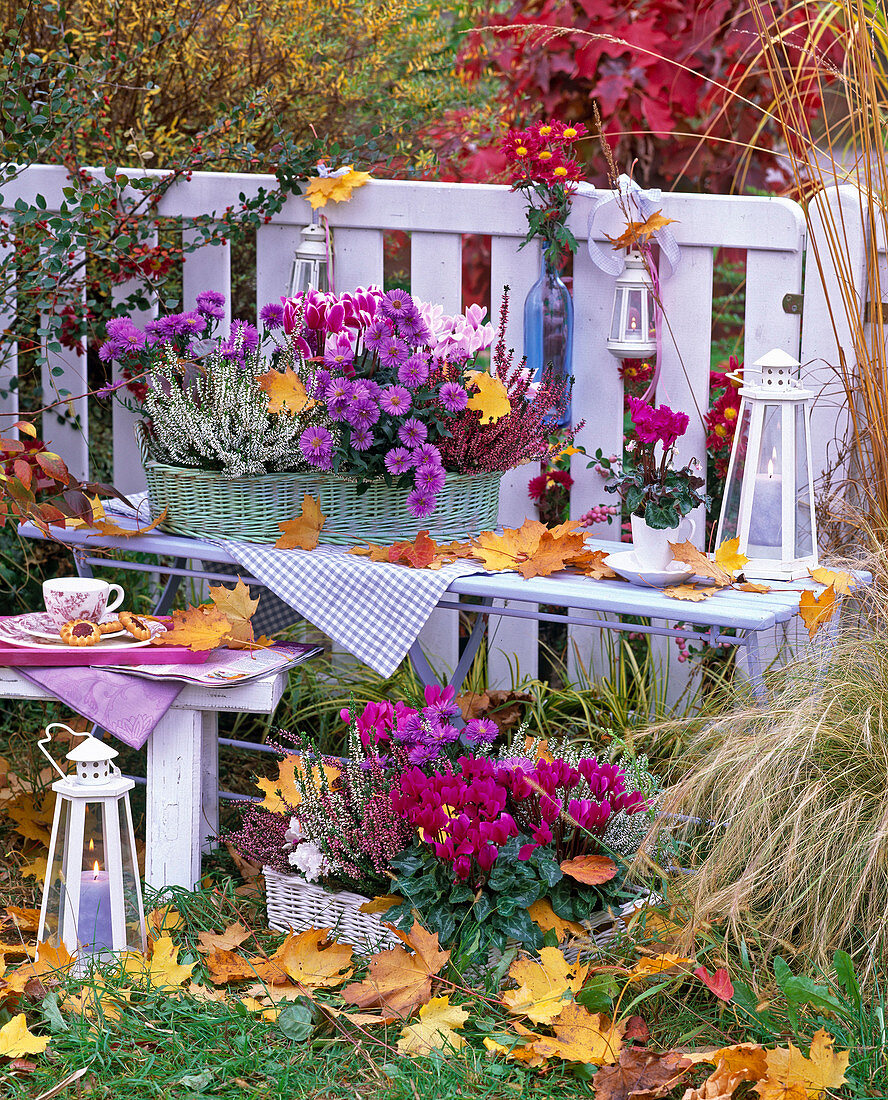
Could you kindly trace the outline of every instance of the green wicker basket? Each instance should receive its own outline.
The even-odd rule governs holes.
[[[271,473],[230,480],[215,472],[169,465],[150,459],[142,429],[137,433],[146,475],[151,516],[155,518],[167,510],[161,530],[197,538],[229,538],[248,542],[273,543],[281,536],[280,523],[301,514],[304,493],[316,498],[326,519],[318,541],[322,544],[352,546],[366,541],[385,545],[412,537],[426,529],[437,542],[463,539],[497,526],[501,473],[466,475],[448,473],[434,513],[420,520],[410,515],[406,504],[408,489],[391,488],[381,481],[358,494],[357,483],[331,474]]]

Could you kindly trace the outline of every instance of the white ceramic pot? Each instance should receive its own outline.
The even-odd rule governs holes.
[[[649,526],[643,517],[634,515],[630,517],[633,547],[636,558],[642,569],[657,570],[665,570],[673,559],[669,543],[681,542],[693,538],[696,532],[696,521],[690,516],[685,516],[675,528],[655,529]]]

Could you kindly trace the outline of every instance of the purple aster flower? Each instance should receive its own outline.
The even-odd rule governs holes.
[[[398,320],[415,308],[412,297],[406,290],[396,289],[385,293],[380,300],[377,308],[382,315],[393,320]]]
[[[367,349],[372,350],[378,350],[383,340],[391,339],[392,333],[391,326],[385,319],[381,318],[374,318],[364,331],[364,344]]]
[[[309,463],[321,469],[329,470],[332,465],[332,438],[327,430],[321,426],[307,428],[300,436],[299,444],[304,456]]]
[[[196,310],[180,314],[180,332],[183,334],[196,335],[201,333],[205,330],[207,322],[205,318]]]
[[[353,386],[353,397],[360,398],[366,397],[375,400],[380,396],[381,388],[376,382],[371,379],[360,378],[354,381]]]
[[[359,426],[351,430],[350,441],[353,448],[358,451],[366,451],[374,444],[374,438],[372,433],[367,427]]]
[[[381,365],[393,369],[397,368],[410,357],[410,349],[405,342],[394,336],[389,336],[380,341],[377,350]]]
[[[260,311],[259,317],[266,330],[271,331],[283,327],[283,305],[280,303],[267,303]]]
[[[122,379],[116,382],[110,382],[99,388],[94,394],[99,398],[104,398],[109,396],[114,392],[122,387],[126,386],[128,383],[128,379]]]
[[[411,417],[399,428],[399,439],[405,446],[412,447],[416,447],[424,443],[427,438],[427,428],[421,421],[414,417]]]
[[[412,399],[408,390],[401,386],[393,385],[382,391],[380,398],[380,403],[383,411],[396,416],[404,416],[411,409]]]
[[[316,399],[322,399],[331,380],[330,372],[323,369],[318,369],[313,376],[309,388],[310,395]]]
[[[431,333],[422,318],[416,307],[398,319],[397,326],[401,336],[414,345],[427,345],[431,340]]]
[[[157,319],[149,323],[151,332],[163,340],[167,340],[179,334],[179,314],[171,314]]]
[[[439,395],[440,400],[445,409],[449,412],[455,413],[460,411],[465,408],[468,402],[468,395],[466,391],[462,386],[455,382],[447,382],[441,388]]]
[[[417,467],[428,465],[442,467],[440,451],[433,444],[427,443],[422,443],[413,448],[412,456]]]
[[[408,495],[406,502],[411,515],[417,518],[424,518],[431,514],[435,509],[436,505],[436,500],[434,494],[418,488],[411,491]]]
[[[415,354],[398,367],[398,378],[401,383],[409,388],[414,389],[422,385],[428,380],[429,372],[428,364],[422,355]]]
[[[440,465],[430,464],[424,464],[418,467],[415,477],[415,487],[437,494],[443,489],[446,478],[446,473]]]
[[[224,314],[225,296],[218,292],[212,291],[206,291],[197,295],[196,302],[196,309],[203,317],[213,320],[219,320],[224,318]]]
[[[464,732],[467,741],[471,744],[492,744],[500,732],[496,722],[491,719],[473,719],[466,724]]]
[[[410,452],[405,447],[397,447],[388,452],[384,460],[387,471],[394,476],[399,476],[404,474],[413,468],[413,461]]]
[[[229,346],[233,347],[238,336],[242,334],[242,346],[245,352],[253,352],[258,348],[259,342],[259,334],[257,328],[248,322],[240,320],[232,320],[229,341]]]
[[[349,335],[342,333],[329,341],[324,354],[324,364],[332,369],[343,369],[354,362],[354,352]]]
[[[336,420],[344,418],[352,397],[352,383],[344,377],[336,377],[330,381],[324,392],[324,399],[327,405],[329,415]]]
[[[362,402],[357,408],[353,408],[346,414],[346,419],[349,424],[354,427],[369,428],[376,424],[380,417],[381,413],[379,407],[373,403],[368,401],[366,404]]]
[[[108,340],[103,344],[101,345],[98,351],[98,356],[101,362],[106,362],[113,360],[117,354],[115,342]]]

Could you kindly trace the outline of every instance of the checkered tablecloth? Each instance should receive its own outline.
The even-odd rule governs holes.
[[[382,675],[391,675],[406,655],[444,592],[456,578],[485,571],[482,564],[460,561],[436,570],[419,570],[399,565],[374,562],[336,547],[319,547],[313,551],[279,550],[269,546],[226,540],[215,541],[277,596],[315,626]]]

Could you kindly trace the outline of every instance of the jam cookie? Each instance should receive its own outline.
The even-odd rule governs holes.
[[[147,621],[130,612],[122,612],[119,616],[120,625],[134,638],[139,641],[147,640],[151,638],[152,634],[151,627]]]
[[[99,627],[94,623],[86,620],[76,619],[68,622],[60,629],[60,636],[65,645],[78,646],[91,646],[96,644],[101,638]]]
[[[100,633],[103,635],[111,633],[118,632],[123,629],[122,624],[119,617],[99,624]]]

